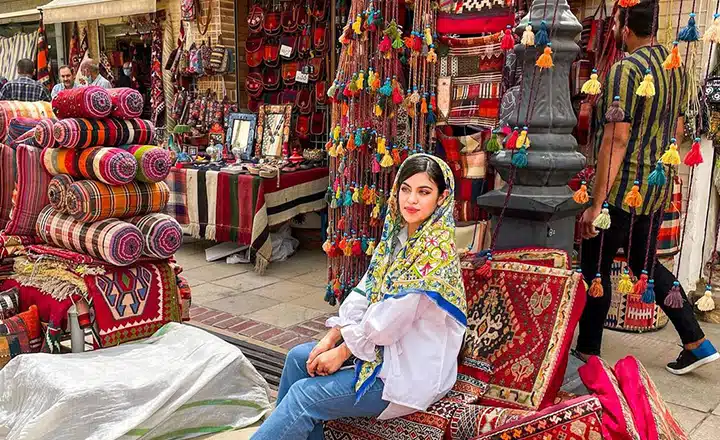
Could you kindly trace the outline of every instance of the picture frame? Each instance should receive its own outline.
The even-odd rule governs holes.
[[[236,157],[235,160],[248,160],[252,159],[254,150],[256,131],[257,120],[258,116],[252,113],[231,113],[228,117],[228,121],[226,137],[226,148],[229,153],[238,147],[242,152],[241,157]]]
[[[258,121],[256,135],[255,156],[259,158],[280,158],[283,154],[283,146],[289,142],[289,135],[292,116],[292,104],[287,104],[283,105],[261,105],[258,112]]]
[[[198,147],[193,146],[189,146],[187,147],[188,151],[188,155],[192,158],[194,159],[198,154]]]

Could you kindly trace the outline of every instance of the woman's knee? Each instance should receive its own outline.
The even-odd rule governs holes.
[[[289,350],[286,358],[286,362],[294,362],[300,365],[305,365],[309,357],[310,353],[316,344],[316,342],[310,342],[298,345]]]

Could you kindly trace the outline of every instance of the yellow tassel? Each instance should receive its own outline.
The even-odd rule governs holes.
[[[715,309],[715,304],[713,299],[711,290],[707,288],[702,297],[697,300],[695,304],[700,311],[707,312],[711,311]]]
[[[580,189],[575,192],[573,196],[573,200],[577,203],[581,205],[583,205],[589,202],[589,196],[587,190],[587,185],[583,182],[581,185]]]
[[[378,117],[382,116],[383,111],[381,107],[377,104],[376,104],[374,108],[374,113],[376,117]]]
[[[360,193],[358,188],[353,189],[352,200],[355,203],[360,203],[360,198],[359,200]]]
[[[437,55],[434,48],[431,47],[428,52],[427,58],[427,62],[429,63],[433,63],[437,62]]]
[[[666,59],[663,63],[663,65],[666,70],[670,70],[681,66],[681,59],[679,53],[678,44],[676,41],[670,53]]]
[[[377,153],[381,155],[383,155],[387,154],[386,145],[386,140],[384,137],[380,136],[377,139]]]
[[[552,50],[549,43],[545,48],[543,54],[538,58],[535,65],[541,69],[551,68],[554,67],[552,56]]]
[[[356,35],[360,35],[362,32],[362,20],[360,15],[358,14],[352,26],[353,31]]]
[[[368,243],[367,249],[366,251],[366,255],[370,256],[374,253],[375,247],[375,242],[374,240],[370,240]]]
[[[340,138],[341,130],[340,126],[336,126],[333,130],[333,137],[335,141],[338,141]]]
[[[527,131],[526,127],[523,127],[516,141],[516,148],[518,149],[525,145],[525,144],[527,140]]]
[[[625,197],[624,202],[628,207],[634,208],[638,208],[642,205],[643,199],[639,191],[639,182],[635,181],[635,182],[630,191]]]
[[[678,148],[675,142],[675,139],[672,139],[669,147],[663,154],[660,159],[664,164],[671,165],[679,165],[681,161],[680,162],[680,157],[678,152]]]
[[[525,45],[526,46],[534,46],[535,44],[535,36],[531,25],[529,23],[526,27],[521,39],[521,44]]]
[[[356,81],[356,86],[358,90],[363,90],[364,86],[364,72],[360,71],[358,75],[358,79]]]
[[[380,165],[385,168],[394,166],[394,161],[391,155],[387,152],[386,152],[380,164]]]
[[[344,146],[342,141],[340,141],[336,149],[336,155],[337,157],[341,157],[344,156],[345,152]]]
[[[342,196],[342,192],[340,187],[338,186],[335,193],[335,199],[340,199]]]
[[[330,147],[328,151],[328,155],[331,157],[337,157],[337,151],[335,143],[333,143],[331,147]]]
[[[605,230],[609,229],[611,224],[611,220],[608,208],[604,206],[597,218],[593,222],[593,226],[599,229]]]
[[[636,91],[636,95],[640,96],[647,97],[655,96],[655,91],[654,80],[653,76],[649,72],[648,68],[648,73],[645,75],[643,80]]]
[[[598,298],[602,297],[604,294],[603,288],[602,286],[601,279],[598,275],[596,278],[594,278],[588,291],[588,293],[591,297]]]
[[[348,241],[347,244],[343,250],[345,256],[348,257],[352,255],[352,246],[350,241]]]
[[[371,214],[371,218],[375,218],[376,220],[379,216],[380,212],[380,205],[378,204],[376,204],[373,209],[372,213]]]
[[[601,92],[601,83],[599,82],[597,73],[592,73],[589,80],[584,83],[582,87],[581,92],[588,95],[599,95]]]
[[[633,284],[628,273],[626,272],[621,275],[621,278],[618,284],[618,292],[622,294],[630,294],[633,290]]]
[[[433,45],[433,40],[430,27],[426,27],[424,31],[425,38],[425,42],[429,47],[432,43]]]

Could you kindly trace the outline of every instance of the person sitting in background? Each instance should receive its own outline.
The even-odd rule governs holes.
[[[80,69],[81,74],[87,78],[87,85],[97,86],[102,87],[108,89],[113,87],[111,83],[105,78],[100,74],[99,65],[97,61],[91,59],[87,59],[81,64]]]
[[[133,81],[132,76],[132,62],[125,62],[122,69],[120,74],[116,82],[116,87],[137,88]]]
[[[339,317],[329,318],[326,324],[332,329],[318,344],[308,343],[294,347],[287,355],[279,386],[276,409],[253,436],[251,440],[322,440],[323,422],[344,417],[376,417],[389,419],[424,410],[444,396],[454,385],[457,375],[457,358],[466,328],[466,302],[459,261],[455,248],[454,195],[454,177],[448,165],[437,157],[417,153],[407,159],[399,169],[388,203],[388,212],[380,241],[373,255],[367,272],[339,308]],[[352,356],[357,357],[355,370],[343,368],[353,366]]]
[[[35,65],[30,59],[20,59],[17,64],[17,68],[18,78],[7,82],[0,91],[0,100],[11,101],[9,100],[18,101],[32,102],[39,101],[50,101],[51,99],[47,89],[41,84],[32,78],[35,72]]]
[[[54,86],[51,92],[51,96],[53,99],[63,90],[68,90],[74,88],[73,75],[72,69],[69,66],[65,65],[59,68],[60,82]]]

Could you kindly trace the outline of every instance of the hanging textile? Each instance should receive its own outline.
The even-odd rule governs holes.
[[[17,78],[17,62],[21,59],[36,59],[38,43],[38,31],[29,34],[19,33],[8,38],[0,37],[0,76],[4,77],[9,80],[13,80]]]
[[[73,72],[77,73],[80,63],[84,55],[84,52],[81,52],[79,31],[77,21],[73,25],[72,35],[70,42],[69,54],[70,66]]]
[[[54,83],[53,79],[49,71],[49,50],[44,25],[41,19],[38,32],[37,53],[37,63],[36,67],[37,71],[37,80],[49,90],[52,90]]]
[[[151,54],[151,103],[152,113],[151,120],[157,129],[165,126],[165,101],[163,83],[162,61],[163,49],[163,29],[157,22],[152,31]]]

